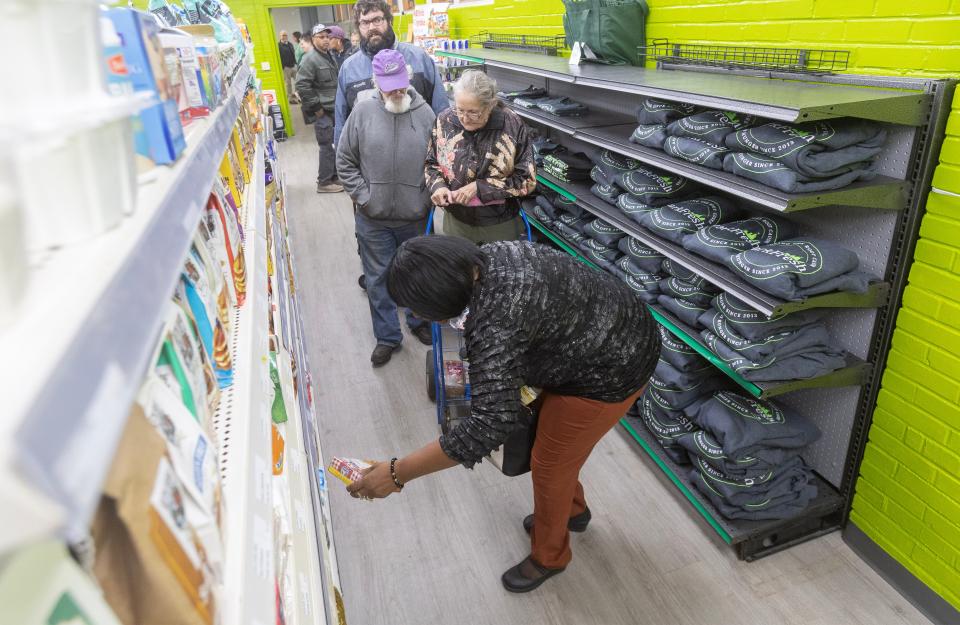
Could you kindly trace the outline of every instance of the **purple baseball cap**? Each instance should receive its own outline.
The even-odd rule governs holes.
[[[379,89],[386,92],[407,88],[411,85],[404,56],[399,51],[392,49],[385,49],[375,55],[372,62],[373,73],[376,78]]]
[[[325,30],[331,38],[345,39],[347,38],[345,32],[341,27],[336,25],[329,26]]]

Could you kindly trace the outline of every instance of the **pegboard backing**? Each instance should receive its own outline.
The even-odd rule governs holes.
[[[809,419],[821,430],[822,436],[818,441],[804,449],[803,456],[810,466],[836,487],[840,488],[845,468],[850,437],[857,415],[857,408],[861,391],[861,387],[846,387],[833,389],[814,389],[797,391],[777,397],[773,401],[777,404]]]

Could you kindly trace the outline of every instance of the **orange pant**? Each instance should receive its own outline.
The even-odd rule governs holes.
[[[531,465],[534,493],[534,526],[531,534],[533,559],[545,568],[564,568],[572,560],[567,525],[569,518],[585,511],[586,505],[582,486],[578,479],[580,470],[596,444],[619,420],[638,399],[642,390],[620,403],[609,403],[577,397],[543,393],[536,436],[531,457]]]

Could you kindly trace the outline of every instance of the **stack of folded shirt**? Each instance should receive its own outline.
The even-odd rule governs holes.
[[[705,227],[692,234],[684,236],[682,242],[684,248],[708,259],[727,265],[731,257],[739,253],[759,246],[772,244],[793,237],[797,229],[790,223],[778,218],[761,216],[738,221],[718,224]]]
[[[845,354],[834,347],[827,329],[812,311],[803,311],[770,319],[764,324],[762,315],[748,311],[745,304],[725,293],[714,299],[710,308],[700,316],[700,324],[706,328],[701,334],[707,346],[741,376],[750,381],[779,381],[807,379],[824,375],[845,366]]]
[[[870,283],[878,278],[858,270],[859,259],[856,253],[835,243],[813,238],[796,238],[756,247],[732,256],[727,262],[736,274],[758,289],[789,301],[801,301],[811,296],[836,291],[866,292]]]
[[[667,456],[677,464],[685,465],[690,463],[687,453],[676,441],[684,435],[698,430],[697,426],[681,411],[672,410],[661,404],[662,398],[656,397],[656,392],[649,386],[636,404],[636,415],[642,420],[645,426],[661,445]]]
[[[639,167],[620,176],[616,184],[632,195],[637,202],[654,207],[660,207],[689,197],[698,191],[696,185],[683,177],[669,174],[662,175],[643,167]]]
[[[589,109],[584,105],[564,96],[562,97],[549,98],[537,101],[537,107],[542,110],[553,115],[563,117],[579,117],[587,113]]]
[[[614,206],[617,206],[621,193],[618,187],[598,182],[592,186],[590,190],[593,195],[601,199]]]
[[[728,136],[740,130],[753,126],[758,121],[755,117],[727,111],[711,111],[702,112],[673,121],[666,128],[667,137],[663,144],[664,151],[675,157],[718,170],[723,169],[724,157],[731,151],[724,145]]]
[[[725,138],[725,145],[731,152],[724,157],[723,168],[727,171],[762,183],[788,193],[814,192],[841,188],[861,179],[869,179],[875,175],[874,161],[882,150],[886,139],[886,130],[877,123],[859,119],[844,118],[798,124],[770,123],[732,133]]]
[[[621,193],[616,200],[616,204],[622,213],[634,221],[640,224],[642,216],[656,209],[655,207],[642,203],[634,196],[628,193]]]
[[[666,361],[675,369],[683,373],[693,374],[708,375],[708,370],[712,368],[711,364],[702,357],[691,347],[677,338],[663,326],[657,325],[661,344],[660,358]]]
[[[541,95],[543,96],[533,95],[535,96],[519,97],[513,98],[513,104],[528,109],[533,109],[538,108],[539,103],[550,99],[548,95]]]
[[[585,258],[609,272],[613,272],[614,264],[622,255],[616,247],[611,247],[606,245],[601,242],[590,237],[587,233],[583,233],[583,239],[578,242],[578,247],[582,251]]]
[[[558,227],[562,225],[571,229],[579,234],[583,234],[584,228],[592,221],[592,217],[581,215],[577,215],[565,212],[560,212],[557,217],[557,223]]]
[[[709,308],[712,300],[720,291],[700,276],[670,260],[666,258],[662,264],[660,273],[664,276],[658,286],[659,292],[657,303],[690,327],[695,329],[702,327],[700,318]]]
[[[678,244],[682,242],[684,237],[705,227],[729,221],[741,212],[732,201],[722,196],[707,196],[672,203],[640,216],[639,223],[658,236]]]
[[[640,270],[646,271],[648,273],[657,273],[661,270],[662,262],[666,259],[661,254],[646,246],[638,240],[632,237],[625,237],[619,241],[618,247],[635,265]]]
[[[535,162],[538,167],[543,165],[543,160],[546,155],[553,153],[559,150],[566,150],[558,144],[545,137],[536,137],[531,141]]]
[[[618,228],[607,223],[601,219],[596,219],[587,224],[583,230],[583,234],[601,243],[607,247],[616,248],[620,240],[626,236],[624,232]]]
[[[517,98],[538,98],[548,96],[548,94],[545,88],[530,86],[521,90],[507,92],[503,91],[497,93],[497,97],[506,100],[513,101]]]
[[[630,141],[649,147],[661,149],[667,138],[667,125],[681,118],[690,116],[697,112],[697,108],[691,104],[658,100],[645,97],[637,111],[638,128],[631,134]]]
[[[582,153],[572,153],[555,151],[555,152],[545,156],[543,160],[543,168],[547,173],[563,182],[585,181],[589,179],[593,165],[587,156]]]
[[[805,508],[818,495],[812,473],[799,456],[800,450],[819,438],[820,432],[812,423],[771,403],[747,397],[731,391],[718,391],[708,400],[688,406],[686,413],[703,431],[690,433],[679,438],[676,443],[687,450],[695,464],[689,476],[694,485],[727,518],[750,519],[780,519],[792,516]]]
[[[538,196],[535,198],[530,197],[524,198],[521,202],[521,206],[526,214],[547,227],[552,227],[555,220],[556,210],[550,202],[544,196]]]
[[[599,177],[594,177],[595,182],[604,183],[610,185],[618,185],[623,175],[641,167],[641,163],[635,160],[607,150],[603,150],[599,154],[593,161]]]
[[[649,304],[656,303],[659,290],[659,283],[662,278],[659,274],[643,268],[632,258],[628,255],[624,255],[615,262],[613,267],[610,271],[622,279],[631,289],[637,293],[641,300]]]

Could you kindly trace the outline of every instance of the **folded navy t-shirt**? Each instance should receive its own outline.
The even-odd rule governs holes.
[[[819,429],[805,417],[770,402],[745,396],[731,391],[718,391],[707,401],[700,405],[694,419],[701,428],[711,433],[727,455],[738,456],[743,451],[759,445],[778,448],[799,449],[817,440],[821,435]]]
[[[762,339],[781,332],[797,329],[820,320],[823,315],[823,311],[814,309],[778,314],[772,317],[768,317],[732,295],[725,293],[721,293],[712,302],[713,309],[723,316],[731,328],[746,339]]]
[[[664,144],[667,139],[666,128],[666,124],[647,124],[643,125],[639,125],[633,132],[630,137],[631,142],[648,147],[658,149],[662,149]]]
[[[633,195],[638,201],[651,206],[663,206],[680,199],[686,198],[692,193],[697,192],[697,186],[682,176],[666,174],[659,174],[643,167],[640,167],[632,171],[623,174],[617,182],[618,185]]]
[[[660,357],[681,373],[703,373],[712,368],[711,364],[701,356],[691,347],[677,338],[666,328],[658,324],[657,328],[661,343]]]
[[[670,136],[665,139],[662,149],[668,154],[683,160],[717,170],[723,170],[723,160],[725,155],[731,151],[727,148],[698,138],[679,136]]]
[[[616,247],[620,239],[624,238],[626,234],[618,228],[609,224],[603,220],[598,218],[587,224],[582,233],[593,239],[602,243],[608,247]]]
[[[672,122],[667,127],[668,136],[688,137],[695,138],[719,146],[724,146],[726,137],[739,130],[755,125],[759,119],[753,116],[729,111],[710,110],[682,118]]]
[[[682,102],[675,102],[647,97],[642,99],[641,103],[636,112],[637,119],[639,124],[666,124],[678,119],[690,116],[696,113],[699,109],[694,105]]]
[[[682,243],[683,237],[704,227],[731,220],[741,212],[732,201],[722,196],[707,196],[704,197],[678,201],[641,216],[640,223],[654,234],[676,243]]]
[[[623,237],[618,243],[619,249],[633,261],[637,268],[651,274],[659,274],[665,256],[646,246],[638,240],[632,237]]]
[[[773,217],[760,216],[747,219],[708,226],[684,237],[682,243],[684,248],[710,260],[726,264],[733,255],[758,246],[771,244],[795,236],[796,229],[791,223]]]

